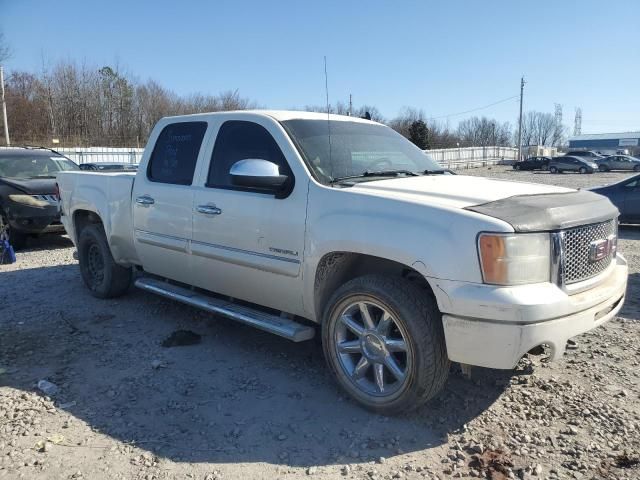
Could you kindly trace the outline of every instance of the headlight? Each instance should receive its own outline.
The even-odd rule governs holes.
[[[9,195],[9,199],[14,202],[35,207],[45,207],[50,206],[50,203],[45,200],[41,200],[34,197],[30,195],[18,194],[12,194],[14,195]]]
[[[484,283],[502,285],[513,285],[544,282],[550,281],[551,260],[550,247],[550,237],[548,233],[523,234],[500,234],[482,233],[478,239],[478,250]]]

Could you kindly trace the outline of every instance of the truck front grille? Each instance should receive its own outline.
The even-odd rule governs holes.
[[[611,264],[614,255],[614,251],[609,251],[607,255],[599,260],[593,261],[590,258],[590,250],[592,242],[608,238],[612,235],[617,236],[617,223],[616,218],[602,223],[577,227],[570,229],[564,231],[562,239],[564,258],[563,280],[565,284],[570,284],[589,279],[601,273]]]

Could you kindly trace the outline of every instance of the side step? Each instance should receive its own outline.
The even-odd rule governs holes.
[[[142,277],[135,280],[135,287],[157,294],[166,298],[172,299],[209,312],[220,315],[296,342],[307,341],[315,336],[315,328],[303,325],[292,320],[264,312],[228,301],[210,296],[154,278]]]

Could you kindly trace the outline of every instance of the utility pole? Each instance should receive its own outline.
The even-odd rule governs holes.
[[[348,116],[352,116],[352,111],[353,113],[352,106],[352,94],[350,94],[349,97],[349,105]]]
[[[7,114],[5,98],[4,83],[3,67],[0,65],[0,93],[2,105],[3,117],[4,131],[6,146],[10,146],[10,142],[8,126]]]
[[[521,79],[520,102],[519,115],[518,138],[518,161],[522,160],[522,131],[523,97],[523,93],[525,82],[523,76]]]

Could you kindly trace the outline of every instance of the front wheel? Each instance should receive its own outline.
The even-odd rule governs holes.
[[[634,165],[634,171],[636,172],[640,172],[640,165],[636,165],[635,167]]]
[[[558,173],[558,171],[557,167],[553,166],[552,165],[549,169],[550,173],[554,174]]]
[[[441,390],[447,379],[449,367],[440,312],[430,294],[404,279],[370,275],[351,280],[337,290],[328,303],[323,319],[322,336],[324,353],[328,364],[341,387],[353,398],[365,407],[379,413],[392,415],[415,409],[434,396]]]
[[[579,169],[579,173],[581,174],[585,174],[587,173],[587,169],[584,167],[580,167]]]
[[[83,280],[93,296],[100,298],[111,298],[123,295],[129,288],[132,276],[132,269],[120,266],[113,259],[103,228],[99,225],[89,225],[82,230],[79,236],[78,247],[79,264]]]

